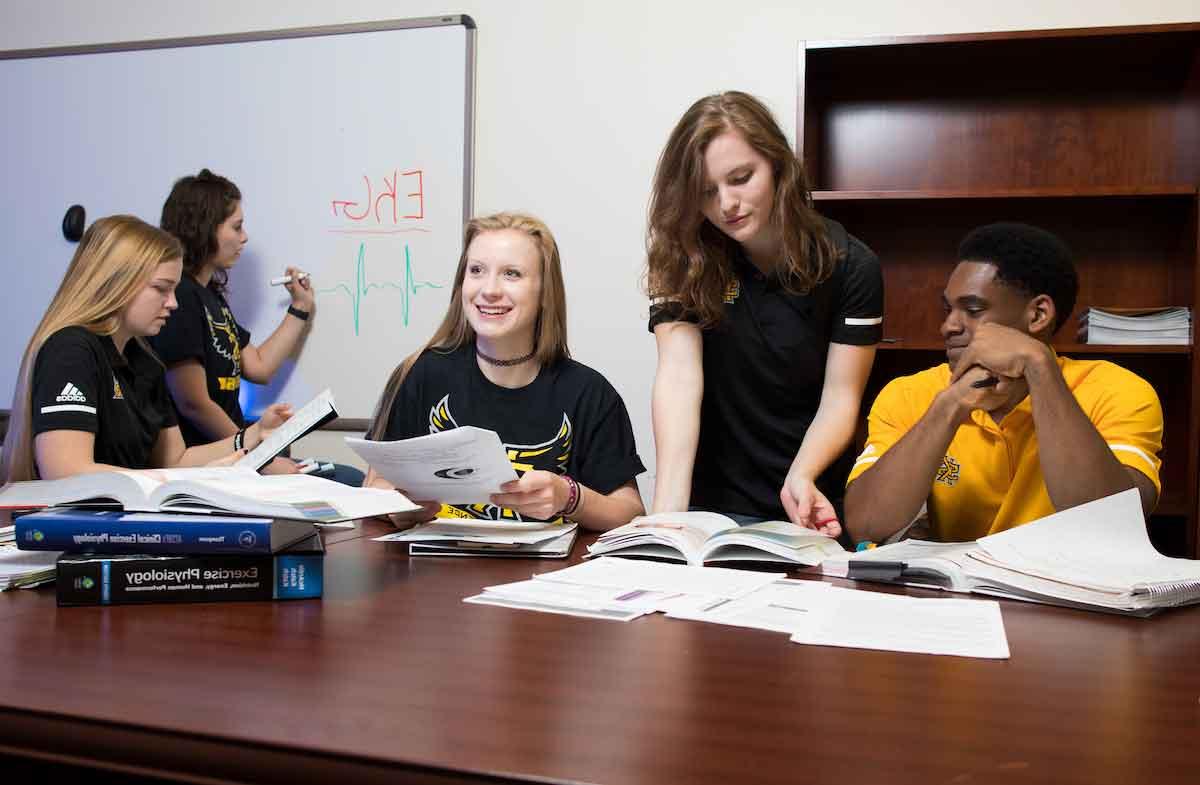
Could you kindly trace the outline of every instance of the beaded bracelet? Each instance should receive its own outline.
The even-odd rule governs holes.
[[[568,486],[568,498],[566,503],[558,515],[565,517],[574,514],[578,508],[581,496],[578,483],[570,475],[562,475]]]

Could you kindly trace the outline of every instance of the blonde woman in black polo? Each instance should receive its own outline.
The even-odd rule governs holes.
[[[232,461],[240,450],[255,447],[261,438],[291,415],[287,405],[272,406],[256,424],[216,443],[187,447],[181,435],[166,386],[163,367],[144,340],[158,332],[176,307],[174,291],[182,273],[182,249],[176,238],[131,216],[113,216],[97,220],[85,233],[53,299],[31,339],[23,357],[0,467],[0,481],[54,479],[76,474],[120,468],[141,469],[199,465]]]

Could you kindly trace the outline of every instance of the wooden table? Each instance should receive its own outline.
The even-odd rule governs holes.
[[[56,608],[52,588],[0,593],[0,751],[12,766],[20,758],[196,782],[358,782],[831,783],[1200,783],[1200,607],[1140,620],[1003,601],[1012,658],[995,661],[800,646],[781,634],[651,617],[620,623],[462,604],[461,599],[482,587],[560,568],[560,561],[407,558],[404,549],[367,540],[376,525],[329,535],[325,597],[320,601]]]

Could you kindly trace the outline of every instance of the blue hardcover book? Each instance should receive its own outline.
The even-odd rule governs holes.
[[[322,596],[324,548],[319,535],[315,535],[277,554],[170,556],[82,554],[62,554],[57,561],[57,600],[59,605],[107,605],[176,602],[250,601],[314,598]]]
[[[316,530],[311,522],[294,520],[193,514],[137,513],[76,508],[55,508],[21,516],[14,520],[17,547],[26,550],[45,550],[80,553],[189,555],[194,554],[271,554],[313,535]]]

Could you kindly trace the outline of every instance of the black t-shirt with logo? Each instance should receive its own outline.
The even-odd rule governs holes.
[[[735,281],[726,294],[723,317],[716,326],[702,331],[704,388],[699,439],[693,473],[691,504],[704,509],[787,520],[778,494],[818,408],[824,383],[829,344],[874,345],[882,335],[883,281],[877,255],[835,221],[826,219],[827,227],[841,255],[830,277],[805,295],[789,293],[777,277],[764,275],[744,257],[734,258]],[[817,479],[817,486],[834,504],[840,504],[852,456],[848,449]],[[648,328],[681,318],[669,302],[652,306]]]
[[[416,437],[469,425],[497,431],[518,476],[533,469],[569,475],[583,485],[606,495],[646,470],[637,453],[630,419],[621,397],[602,375],[577,361],[567,360],[542,368],[533,382],[516,390],[495,385],[478,368],[473,343],[447,353],[429,349],[416,361],[400,390],[390,412],[384,439],[393,440]],[[526,520],[514,511],[487,504],[443,507],[442,516],[495,520]]]
[[[153,449],[163,429],[176,425],[177,421],[166,385],[163,365],[136,339],[129,340],[122,355],[110,337],[97,335],[83,327],[75,326],[56,331],[42,346],[35,362],[31,383],[32,435],[55,430],[87,431],[95,435],[94,458],[95,462],[135,469],[154,468],[151,463]]]
[[[176,290],[178,309],[172,313],[159,333],[149,339],[151,345],[168,368],[189,359],[199,361],[204,368],[209,396],[225,412],[239,428],[246,425],[239,399],[242,376],[241,356],[242,348],[249,344],[250,333],[237,323],[224,297],[213,289],[203,286],[185,274]],[[177,411],[182,434],[187,445],[204,444],[217,440]]]

